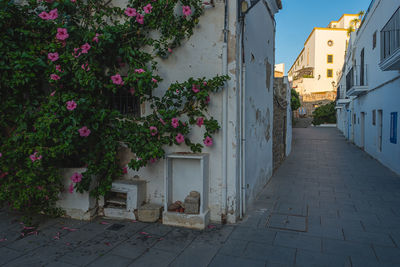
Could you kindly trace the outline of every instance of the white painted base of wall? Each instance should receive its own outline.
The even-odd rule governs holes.
[[[187,228],[203,230],[209,223],[210,219],[210,212],[208,209],[206,212],[198,214],[187,214],[175,212],[171,212],[165,211],[163,213],[163,224],[172,226],[185,227]]]
[[[136,220],[136,217],[133,211],[129,211],[125,209],[121,208],[104,208],[104,216],[111,218],[120,219],[127,219]]]
[[[79,193],[75,191],[75,189],[73,193],[68,193],[68,188],[71,183],[72,182],[70,178],[75,172],[82,173],[87,170],[84,168],[65,168],[60,170],[65,190],[59,195],[59,199],[56,205],[66,211],[66,216],[70,217],[74,219],[85,220],[89,220],[93,218],[97,213],[98,206],[95,198],[90,196],[88,192],[83,193]]]

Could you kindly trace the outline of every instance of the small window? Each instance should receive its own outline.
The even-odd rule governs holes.
[[[353,114],[353,123],[355,126],[356,122],[356,114]]]
[[[372,48],[375,49],[376,47],[377,38],[377,34],[376,30],[373,34],[372,43]]]
[[[372,125],[376,125],[376,110],[373,110],[372,113]]]
[[[328,78],[332,78],[333,76],[333,69],[327,69],[327,76]]]
[[[333,42],[334,41],[330,40],[327,42],[328,46],[333,46]]]
[[[140,99],[139,97],[134,95],[134,91],[133,91],[123,87],[118,89],[116,93],[111,93],[109,96],[109,105],[111,109],[118,110],[121,114],[134,116],[135,117],[139,117],[140,115]]]
[[[333,63],[333,55],[327,55],[327,63]]]
[[[390,142],[394,144],[397,144],[397,117],[398,113],[397,112],[393,112],[391,113],[390,124]]]

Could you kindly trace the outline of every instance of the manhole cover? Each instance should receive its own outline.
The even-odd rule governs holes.
[[[107,230],[114,231],[117,231],[123,228],[125,225],[121,224],[113,224],[109,227],[105,229]]]
[[[301,232],[306,232],[307,230],[307,219],[305,216],[297,215],[284,214],[276,213],[272,213],[268,218],[266,225],[266,227],[271,228],[283,230],[287,230]]]

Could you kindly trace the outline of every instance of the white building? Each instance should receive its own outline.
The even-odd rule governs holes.
[[[371,3],[359,29],[351,37],[342,76],[340,78],[338,85],[337,111],[338,127],[347,138],[363,149],[372,156],[396,172],[400,174],[400,146],[398,138],[398,130],[400,106],[400,72],[400,0],[389,1],[375,0]]]
[[[359,25],[358,18],[360,17],[356,14],[345,14],[337,21],[331,21],[326,28],[321,28],[317,27],[313,29],[304,44],[304,47],[293,64],[288,73],[289,79],[292,83],[292,87],[299,93],[302,98],[303,103],[321,100],[323,99],[334,100],[336,96],[335,89],[335,85],[343,65],[347,44],[349,37],[348,30],[350,27],[355,28]]]
[[[273,84],[275,49],[275,25],[274,16],[281,7],[281,0],[262,0],[260,1],[205,1],[207,6],[193,35],[179,47],[166,59],[159,59],[158,72],[164,80],[155,91],[154,95],[162,95],[170,83],[186,81],[189,77],[204,77],[209,78],[219,75],[229,75],[230,79],[221,93],[213,95],[209,107],[209,114],[221,123],[221,130],[213,136],[213,147],[203,148],[203,154],[181,153],[190,152],[189,148],[182,145],[167,148],[167,159],[162,159],[136,172],[130,169],[124,178],[139,176],[145,183],[145,202],[164,206],[164,222],[196,228],[202,228],[209,221],[234,223],[245,214],[246,208],[255,198],[272,175]],[[166,206],[178,200],[182,201],[192,190],[199,191],[202,209],[200,218],[182,215],[180,219],[166,214]],[[195,141],[201,142],[204,133],[199,131],[190,137]],[[148,106],[141,106],[141,113],[147,115],[150,111]],[[126,2],[121,0],[118,5],[126,8]]]

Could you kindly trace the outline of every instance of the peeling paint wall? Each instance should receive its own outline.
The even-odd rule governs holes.
[[[266,183],[272,174],[272,165],[273,161],[272,156],[273,98],[273,75],[272,66],[274,66],[274,48],[275,30],[274,21],[268,9],[263,1],[259,1],[256,6],[251,9],[245,18],[244,46],[245,64],[246,68],[245,79],[245,134],[246,138],[245,147],[245,181],[247,206],[249,206]]]

